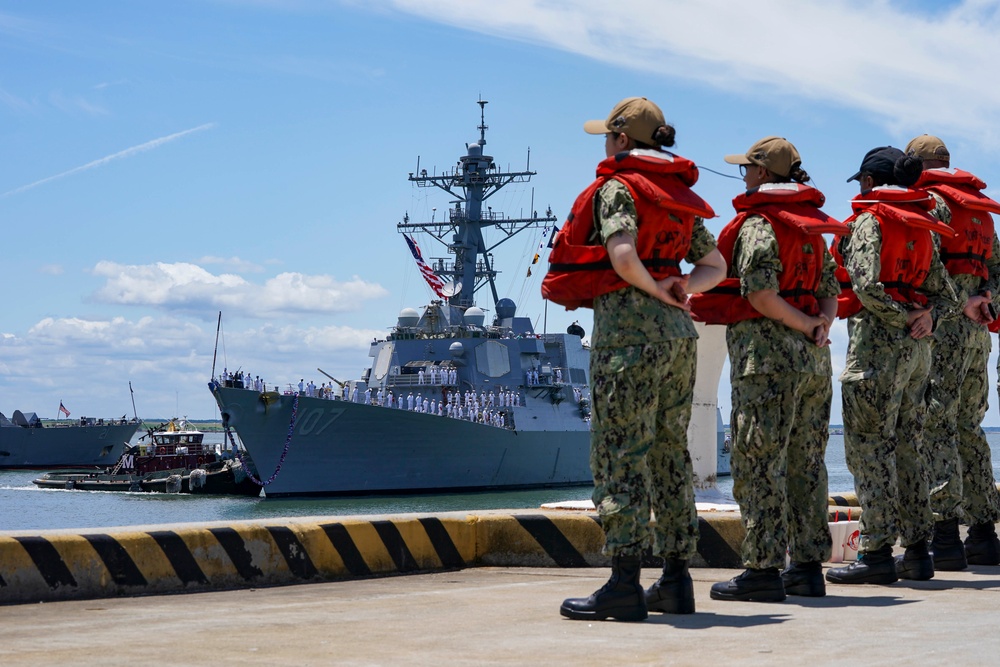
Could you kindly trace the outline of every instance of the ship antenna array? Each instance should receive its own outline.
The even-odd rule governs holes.
[[[431,258],[434,274],[448,282],[461,286],[461,291],[449,297],[451,305],[473,305],[473,294],[488,283],[496,303],[498,298],[495,282],[497,272],[489,258],[494,249],[525,229],[552,226],[558,221],[548,209],[544,217],[537,215],[534,209],[534,190],[531,192],[531,214],[510,219],[487,204],[488,200],[506,185],[529,182],[535,173],[530,170],[530,146],[527,155],[527,165],[525,171],[502,170],[497,167],[492,157],[482,152],[486,139],[485,107],[488,101],[480,98],[479,142],[467,145],[468,153],[460,158],[455,169],[429,175],[418,156],[416,173],[409,173],[408,180],[420,187],[435,187],[448,194],[453,205],[440,220],[433,209],[430,221],[414,222],[407,214],[397,226],[398,233],[425,232],[447,249],[453,259],[446,266],[443,258]],[[498,230],[501,237],[489,245],[482,231],[488,227]]]
[[[478,128],[480,131],[480,137],[479,144],[484,147],[486,143],[485,136],[485,131],[489,128],[485,123],[485,106],[489,102],[480,98],[477,103],[481,108],[481,122]]]

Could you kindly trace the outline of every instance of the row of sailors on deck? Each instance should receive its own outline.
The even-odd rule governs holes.
[[[540,378],[538,369],[530,369],[525,372],[526,385],[531,386],[540,385]],[[556,384],[560,384],[563,382],[562,371],[561,369],[555,369],[553,372],[553,379]]]
[[[431,366],[426,372],[423,368],[419,369],[417,375],[419,385],[428,384],[434,385],[441,384],[454,385],[458,383],[458,373],[456,368],[439,368],[435,366]]]
[[[406,396],[399,394],[397,398],[392,391],[384,392],[380,387],[374,395],[371,388],[367,388],[360,396],[362,402],[366,404],[466,420],[503,428],[507,427],[507,420],[502,409],[518,405],[518,396],[513,392],[503,392],[477,395],[470,391],[465,392],[464,404],[460,393],[448,392],[447,401],[443,398],[439,400],[425,397],[418,393],[415,397],[411,391]],[[359,389],[355,386],[351,393],[351,402],[359,402]]]
[[[265,391],[266,383],[258,376],[254,377],[247,371],[239,370],[235,372],[229,372],[224,368],[220,381],[220,385],[231,387],[241,387],[262,392]]]
[[[474,391],[457,392],[449,391],[440,401],[423,397],[418,393],[415,397],[411,391],[407,396],[400,394],[397,398],[391,390],[387,392],[381,387],[373,392],[372,388],[366,388],[362,393],[357,385],[352,386],[345,384],[340,395],[342,400],[369,405],[374,405],[449,416],[469,418],[469,415],[482,411],[493,411],[495,407],[501,409],[521,405],[518,394],[512,391],[482,392],[477,395]],[[311,381],[307,384],[300,381],[300,395],[330,399],[334,398],[333,386],[325,383],[318,389]]]

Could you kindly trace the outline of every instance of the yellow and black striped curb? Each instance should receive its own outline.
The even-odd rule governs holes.
[[[247,588],[480,566],[527,567],[597,567],[610,561],[601,551],[605,538],[596,513],[558,511],[518,514],[449,515],[357,520],[286,519],[282,521],[162,526],[152,530],[121,529],[105,532],[46,531],[36,533],[0,533],[0,604]],[[740,568],[739,551],[745,532],[737,512],[707,512],[699,516],[700,539],[693,567]],[[840,519],[838,508],[831,507],[831,521]]]
[[[860,503],[855,493],[848,492],[830,496],[828,503],[831,506],[846,507],[860,507]]]
[[[286,520],[280,523],[236,522],[227,525],[171,526],[146,531],[125,529],[103,532],[46,531],[34,534],[0,533],[0,604],[244,588],[479,566],[528,566],[589,567],[605,565],[609,560],[600,552],[605,538],[595,515],[558,513],[472,515],[460,517],[439,516],[324,522]],[[744,534],[737,515],[699,519],[701,535],[695,566],[736,567],[739,563],[738,550]]]

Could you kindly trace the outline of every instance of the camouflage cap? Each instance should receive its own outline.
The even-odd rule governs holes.
[[[906,155],[911,155],[919,157],[925,160],[938,160],[950,164],[950,154],[944,143],[940,138],[927,134],[923,134],[911,140],[907,145],[905,151]]]
[[[782,177],[790,176],[792,169],[801,164],[801,158],[793,144],[785,139],[777,136],[769,136],[757,142],[744,154],[725,155],[724,161],[730,164],[745,165],[754,164],[765,168],[772,173]]]
[[[660,108],[654,103],[643,97],[630,97],[622,100],[614,107],[606,120],[591,120],[584,123],[584,131],[591,134],[623,133],[635,141],[651,145],[660,145],[653,137],[658,128],[667,124]]]

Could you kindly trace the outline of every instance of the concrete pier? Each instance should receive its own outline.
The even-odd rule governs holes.
[[[1000,633],[996,632],[1000,568],[972,567],[960,573],[942,573],[928,582],[902,582],[889,586],[829,586],[826,598],[790,598],[782,603],[719,602],[708,598],[711,583],[733,577],[739,570],[711,568],[694,569],[697,614],[684,616],[654,615],[640,623],[570,621],[559,616],[558,606],[565,597],[586,596],[607,580],[606,568],[477,567],[454,571],[220,592],[55,602],[0,607],[0,663],[6,667],[66,664],[297,665],[599,665],[776,665],[842,666],[851,664],[992,665],[1000,653]],[[657,573],[646,570],[643,584],[651,584]]]

